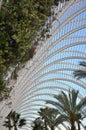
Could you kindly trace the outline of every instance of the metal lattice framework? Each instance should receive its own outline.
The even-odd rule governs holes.
[[[86,85],[85,80],[81,79],[82,80],[76,80],[73,76],[73,71],[77,69],[84,69],[77,64],[81,61],[86,61],[86,0],[69,0],[71,1],[61,4],[62,8],[55,8],[55,16],[56,20],[51,23],[50,33],[50,37],[49,38],[44,40],[41,45],[38,49],[35,56],[34,56],[32,60],[27,62],[25,65],[25,67],[20,70],[18,78],[16,82],[9,84],[14,86],[11,92],[11,98],[12,104],[10,109],[8,105],[7,106],[5,101],[0,104],[0,112],[1,116],[0,129],[4,130],[4,127],[2,127],[3,122],[5,117],[9,112],[12,108],[13,109],[20,113],[22,117],[26,118],[27,122],[27,125],[22,129],[29,130],[30,128],[31,122],[38,116],[37,111],[42,107],[49,106],[44,102],[48,99],[54,100],[53,99],[53,95],[58,94],[63,89],[66,93],[70,87],[80,91],[79,99],[86,95]],[[62,123],[62,126],[58,126],[59,130],[62,128],[67,129],[66,125]]]

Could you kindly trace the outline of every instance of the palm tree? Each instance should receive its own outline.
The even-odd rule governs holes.
[[[25,119],[21,119],[20,116],[21,115],[15,112],[16,111],[11,111],[8,115],[7,117],[9,117],[9,118],[5,118],[9,120],[7,121],[5,121],[4,126],[8,125],[10,129],[9,130],[13,127],[14,127],[14,130],[18,130],[17,129],[19,126],[20,128],[25,125],[26,125],[26,120]],[[9,115],[10,115],[11,116],[9,116]]]
[[[86,118],[86,117],[83,116],[83,112],[85,107],[86,107],[86,97],[81,99],[79,102],[78,97],[79,92],[74,90],[74,88],[71,92],[70,89],[68,94],[64,93],[66,92],[60,91],[62,92],[58,95],[54,96],[57,101],[52,101],[48,100],[47,103],[49,103],[55,106],[61,115],[65,120],[66,121],[70,123],[71,129],[71,130],[75,130],[76,129],[75,127],[75,123],[76,121],[78,125],[78,129],[80,130],[80,123],[83,118]]]
[[[78,79],[82,78],[86,78],[86,62],[84,61],[83,61],[78,64],[83,67],[84,67],[84,70],[75,70],[73,73],[75,78],[76,77]]]
[[[45,130],[48,130],[47,124],[51,129],[52,130],[54,130],[56,126],[57,126],[65,120],[61,117],[63,116],[57,115],[59,114],[57,110],[53,108],[50,108],[46,107],[46,108],[43,109],[42,107],[39,112],[38,112],[43,119],[44,119],[45,123]]]
[[[12,126],[10,124],[10,120],[6,121],[5,120],[3,126],[4,126],[8,128],[8,130],[11,130]]]
[[[48,111],[44,109],[40,108],[40,111],[38,112],[42,118],[43,119],[44,119],[45,130],[48,130],[47,123],[45,116]],[[45,114],[45,112],[46,112],[46,113]]]
[[[6,122],[5,120],[3,126],[7,127],[9,130],[12,130],[10,129],[14,126],[11,125],[11,118],[10,120],[11,116],[12,111],[11,111],[6,118]]]
[[[44,130],[44,123],[40,117],[36,118],[33,122],[32,126],[32,130]]]
[[[20,128],[25,125],[26,125],[26,120],[24,119],[20,119],[20,114],[19,114],[14,111],[13,110],[11,117],[11,119],[13,123],[14,130],[17,130],[17,127],[21,127]]]

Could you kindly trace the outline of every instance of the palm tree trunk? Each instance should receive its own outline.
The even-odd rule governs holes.
[[[54,126],[53,127],[52,125],[51,130],[54,130]]]
[[[11,121],[9,117],[8,121],[9,119],[9,130],[11,130]]]
[[[75,126],[73,121],[71,124],[71,130],[75,130]]]
[[[80,130],[80,122],[78,120],[78,130]]]
[[[45,130],[48,130],[47,125],[46,119],[45,121]]]
[[[14,126],[14,130],[17,130],[17,128],[18,127]]]
[[[11,130],[10,126],[9,129],[10,130]]]

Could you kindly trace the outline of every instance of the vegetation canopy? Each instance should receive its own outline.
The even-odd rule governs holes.
[[[11,128],[15,128],[13,129],[16,130],[19,128],[17,127],[22,128],[25,124],[26,126],[26,121],[23,117],[21,120],[20,115],[20,114],[14,111],[9,111],[11,112],[7,115],[6,120],[6,122],[5,120],[3,126],[7,127],[9,130],[11,130]]]
[[[27,51],[31,46],[33,41],[37,34],[47,17],[48,16],[50,15],[50,9],[53,3],[53,0],[48,1],[38,0],[39,1],[31,0],[17,0],[19,1],[9,0],[8,2],[4,0],[3,0],[2,7],[0,13],[0,74],[5,73],[8,68],[10,65],[14,65],[15,64],[19,62],[17,61],[23,61],[24,56],[26,55]],[[28,59],[30,58],[28,55]]]
[[[32,58],[35,53],[35,50],[37,43],[32,44],[34,43],[33,42],[38,34],[38,33],[43,25],[44,25],[47,18],[47,17],[51,15],[51,6],[55,4],[56,0],[17,0],[3,0],[0,12],[0,76],[2,81],[3,79],[3,78],[6,74],[9,68],[12,67],[16,66],[16,64],[21,63],[23,63]],[[2,87],[0,83],[0,92],[2,91]],[[17,78],[17,76],[15,73],[14,77]],[[42,35],[42,32],[40,32],[40,35]]]

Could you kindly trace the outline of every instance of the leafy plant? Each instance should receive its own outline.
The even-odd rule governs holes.
[[[47,101],[47,103],[49,103],[55,106],[60,114],[65,120],[65,121],[69,122],[70,126],[71,126],[71,130],[76,130],[76,128],[75,124],[76,122],[78,126],[78,130],[80,130],[80,124],[82,119],[83,121],[83,118],[86,118],[84,115],[83,117],[84,109],[86,106],[86,97],[81,99],[82,100],[78,101],[78,96],[79,92],[74,90],[74,89],[71,91],[69,91],[68,95],[64,92],[62,90],[60,94],[54,96],[56,100],[57,101]]]
[[[16,111],[12,111],[7,115],[6,120],[6,122],[5,120],[3,126],[8,127],[6,128],[10,128],[8,129],[11,130],[12,127],[14,127],[14,130],[17,130],[19,126],[21,129],[25,124],[26,126],[26,121],[23,117],[21,120],[20,115],[21,114],[14,112]]]

